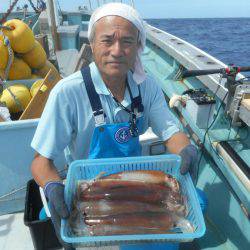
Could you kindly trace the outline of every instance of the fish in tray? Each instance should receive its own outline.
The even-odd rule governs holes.
[[[119,202],[115,201],[107,201],[109,200],[102,199],[102,200],[83,202],[78,202],[78,208],[80,212],[87,215],[90,217],[110,216],[115,215],[125,214],[129,212],[129,213],[144,212],[165,212],[166,208],[157,204],[145,203],[144,202],[132,201],[120,200]]]
[[[183,197],[180,192],[176,192],[167,186],[159,184],[150,183],[139,181],[134,181],[112,180],[106,179],[102,180],[100,179],[95,182],[89,187],[79,192],[79,200],[86,201],[97,201],[103,199],[113,201],[135,201],[146,203],[159,204],[166,207],[169,210],[174,211],[180,213],[185,213],[185,208],[184,204]]]
[[[102,178],[103,179],[115,180],[119,179],[125,181],[138,181],[155,184],[160,184],[165,185],[169,187],[174,191],[179,192],[180,187],[178,181],[170,175],[166,174],[162,171],[150,170],[138,170],[136,171],[129,171],[121,172],[116,174],[112,174]]]
[[[189,221],[185,219],[187,212],[185,204],[185,200],[181,193],[181,190],[178,182],[175,178],[160,171],[151,171],[133,171],[123,172],[102,177],[89,181],[80,181],[78,184],[77,194],[74,200],[73,207],[69,222],[74,233],[78,235],[105,235],[128,234],[139,234],[170,233],[173,228],[179,228],[184,232],[193,232],[193,228]]]

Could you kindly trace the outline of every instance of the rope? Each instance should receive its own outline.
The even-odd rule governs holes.
[[[9,39],[5,36],[4,37],[4,43],[6,47],[7,45],[8,53],[8,63],[5,70],[4,80],[6,80],[8,78],[9,74],[9,72],[13,58],[13,52],[10,45]]]
[[[0,23],[1,23],[5,22],[7,18],[12,11],[15,6],[19,0],[15,0],[11,5],[7,11],[5,15],[4,13],[4,16],[0,19]]]
[[[33,0],[28,0],[31,6],[36,13],[39,13],[39,11],[35,6],[32,1]]]
[[[58,8],[60,12],[61,16],[63,15],[62,10],[60,6],[60,4],[58,0],[55,2],[57,2]]]

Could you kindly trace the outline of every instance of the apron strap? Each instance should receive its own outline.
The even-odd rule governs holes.
[[[141,85],[138,85],[138,89],[139,95],[138,96],[133,98],[132,95],[131,90],[128,84],[128,88],[131,98],[132,96],[131,104],[131,108],[132,112],[136,114],[137,115],[138,113],[142,113],[144,111],[144,107],[142,103],[141,93],[140,86]]]
[[[100,99],[100,98],[96,91],[91,77],[90,70],[89,66],[88,66],[81,69],[82,76],[86,87],[87,92],[90,102],[92,108],[93,114],[95,121],[96,126],[98,126],[106,124],[105,120],[105,116]]]

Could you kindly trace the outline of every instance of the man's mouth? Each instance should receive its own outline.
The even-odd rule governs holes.
[[[120,64],[124,64],[124,62],[116,61],[111,61],[113,62],[108,62],[108,64],[118,64],[116,65]]]

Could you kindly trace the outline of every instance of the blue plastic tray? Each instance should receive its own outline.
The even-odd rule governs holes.
[[[158,241],[167,241],[184,242],[191,241],[195,238],[198,238],[204,235],[206,229],[203,216],[195,189],[189,174],[183,176],[179,173],[180,161],[180,157],[176,155],[161,155],[159,156],[133,157],[123,158],[113,158],[85,160],[74,161],[70,166],[67,177],[65,191],[65,198],[67,206],[71,209],[72,200],[76,191],[77,180],[86,179],[91,179],[97,176],[100,172],[104,172],[107,174],[117,173],[122,171],[141,170],[159,170],[172,175],[180,182],[183,194],[187,197],[187,204],[189,212],[187,218],[193,225],[196,230],[192,233],[153,234],[139,235],[125,235],[103,236],[87,236],[75,237],[72,233],[67,220],[62,220],[61,233],[62,239],[67,242],[76,244],[81,243],[81,245],[89,246],[112,245],[117,245],[123,243],[136,243]]]

